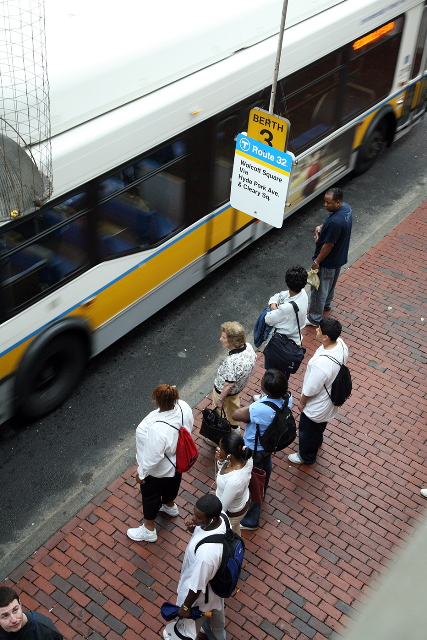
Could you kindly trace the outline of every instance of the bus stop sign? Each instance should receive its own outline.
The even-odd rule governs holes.
[[[287,147],[290,128],[290,123],[288,119],[277,116],[256,107],[250,110],[248,128],[248,137],[263,143],[281,151],[286,151]]]
[[[294,158],[292,154],[279,151],[253,139],[244,134],[239,134],[237,138],[232,178],[230,201],[231,206],[276,227],[281,227],[283,223],[284,213],[290,180],[292,165]]]

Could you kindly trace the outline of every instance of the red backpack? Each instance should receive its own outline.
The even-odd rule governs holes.
[[[165,453],[165,456],[176,469],[178,473],[188,472],[194,465],[198,457],[198,450],[188,430],[183,425],[179,429],[161,420],[157,420],[156,422],[163,422],[169,426],[179,431],[176,453],[176,466]],[[178,405],[181,411],[182,419],[184,422],[182,410],[179,404]]]

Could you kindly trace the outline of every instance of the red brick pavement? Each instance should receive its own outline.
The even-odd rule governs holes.
[[[344,325],[344,337],[349,346],[354,392],[337,419],[330,422],[316,465],[291,467],[284,452],[277,454],[259,531],[243,533],[248,548],[239,592],[227,601],[226,612],[228,637],[244,640],[316,639],[343,634],[365,598],[371,595],[417,524],[424,519],[419,487],[427,481],[426,402],[427,319],[426,267],[427,201],[351,267],[339,280],[333,313]],[[189,537],[182,522],[197,498],[210,490],[213,482],[213,451],[198,437],[200,457],[193,472],[184,475],[179,502],[180,518],[158,517],[158,544],[132,543],[126,536],[126,528],[139,525],[142,505],[129,468],[8,577],[7,584],[18,586],[25,606],[50,615],[66,638],[157,640],[163,625],[158,608],[163,601],[174,599],[183,554]],[[255,371],[242,398],[244,403],[258,390],[263,370],[263,356],[259,354]],[[309,357],[316,347],[314,328],[304,329]],[[201,422],[201,410],[211,402],[206,398],[194,410],[196,436]],[[305,366],[289,383],[298,398]]]

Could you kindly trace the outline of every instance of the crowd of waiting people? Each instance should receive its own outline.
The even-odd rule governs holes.
[[[230,432],[223,435],[218,446],[209,440],[205,442],[216,447],[215,464],[216,489],[198,499],[185,525],[192,535],[186,549],[178,585],[177,612],[178,622],[167,625],[162,633],[165,640],[192,639],[225,640],[224,600],[207,586],[220,567],[223,545],[214,543],[199,544],[211,534],[224,534],[229,526],[238,536],[242,530],[254,530],[259,527],[262,504],[251,500],[249,485],[254,467],[265,472],[264,497],[267,490],[272,470],[272,452],[264,450],[259,440],[276,415],[275,405],[280,410],[285,403],[292,408],[292,397],[288,390],[288,381],[293,369],[282,368],[265,357],[265,372],[261,382],[261,391],[248,406],[241,407],[239,394],[246,387],[255,366],[256,353],[246,338],[245,329],[237,322],[226,322],[221,325],[220,341],[228,353],[216,374],[212,395],[212,406],[215,411],[224,412],[231,425]],[[325,193],[325,207],[329,214],[325,221],[315,232],[316,245],[312,267],[318,271],[320,286],[312,289],[309,314],[307,318],[308,298],[306,293],[307,271],[301,266],[294,266],[285,273],[287,289],[270,297],[263,320],[267,329],[266,347],[278,335],[291,340],[298,350],[302,342],[301,329],[307,325],[316,327],[316,337],[321,344],[307,365],[300,399],[299,450],[287,456],[293,464],[313,464],[322,441],[327,423],[339,410],[331,401],[332,384],[342,363],[347,362],[348,350],[340,335],[342,327],[336,319],[321,316],[330,308],[341,265],[346,263],[351,230],[351,208],[342,201],[342,190],[335,188]],[[181,474],[177,470],[177,446],[180,429],[185,429],[191,434],[194,422],[191,407],[181,399],[175,386],[161,383],[153,392],[152,399],[157,406],[138,426],[136,432],[137,469],[135,478],[140,487],[144,520],[140,527],[128,529],[127,534],[132,541],[156,543],[155,520],[160,511],[173,518],[180,514],[175,500],[180,490]],[[37,640],[63,637],[48,619],[39,614],[31,615],[23,612],[18,596],[12,589],[0,587],[0,640],[22,630],[22,637]],[[210,617],[193,618],[191,609],[198,605],[200,612],[210,612]]]
[[[246,339],[243,327],[238,322],[226,322],[221,325],[221,342],[229,351],[215,378],[214,408],[218,411],[224,408],[232,420],[231,431],[223,435],[215,452],[215,470],[216,488],[197,502],[192,516],[185,524],[193,535],[185,556],[178,591],[180,627],[165,628],[165,640],[175,639],[176,630],[184,637],[224,639],[224,602],[210,590],[210,598],[205,602],[206,587],[219,565],[221,545],[209,544],[194,553],[195,544],[213,531],[220,533],[226,528],[221,513],[227,517],[233,531],[240,536],[241,530],[255,530],[260,526],[261,502],[251,502],[249,487],[253,466],[265,471],[264,495],[267,490],[272,469],[272,453],[263,449],[259,442],[255,442],[257,425],[261,436],[273,420],[276,411],[266,401],[281,407],[286,403],[292,407],[292,397],[288,390],[288,379],[284,372],[271,368],[266,369],[261,381],[261,392],[250,405],[240,407],[239,393],[246,385],[255,366],[256,356]],[[180,399],[177,388],[169,384],[161,384],[153,392],[152,399],[158,406],[137,426],[136,435],[138,468],[135,477],[141,491],[144,521],[140,527],[128,529],[127,536],[135,541],[157,542],[157,535],[154,524],[159,511],[175,518],[180,513],[175,501],[178,494],[182,476],[176,470],[177,427],[183,426],[191,433],[193,426],[193,414],[188,404]],[[299,452],[289,455],[289,460],[295,464],[313,463],[322,441],[327,421],[336,415],[337,410],[328,397],[338,366],[328,358],[322,358],[322,354],[333,354],[342,362],[347,360],[348,352],[346,345],[340,338],[341,324],[332,318],[323,318],[315,332],[321,345],[308,363],[299,405],[301,409],[299,428]],[[186,615],[195,604],[200,610],[214,612],[210,623],[188,619]],[[245,425],[244,432],[240,432],[240,424]],[[228,394],[222,394],[227,384]]]
[[[226,522],[239,536],[242,530],[254,530],[259,527],[262,504],[251,500],[249,485],[254,467],[265,472],[264,495],[267,491],[272,470],[272,452],[264,450],[259,440],[276,415],[275,405],[280,409],[285,402],[291,409],[293,400],[288,390],[288,381],[293,369],[278,366],[265,355],[265,372],[261,382],[261,391],[248,406],[240,406],[240,394],[248,383],[256,362],[256,353],[246,338],[245,330],[239,322],[226,322],[221,325],[220,343],[229,352],[215,375],[212,396],[212,409],[225,414],[231,426],[230,432],[223,435],[218,445],[205,438],[207,444],[215,446],[215,490],[199,499],[194,507],[194,513],[185,523],[192,536],[185,554],[178,589],[178,623],[167,625],[163,633],[165,640],[180,638],[197,638],[213,640],[225,640],[224,602],[207,586],[221,563],[222,545],[210,543],[196,547],[205,536],[225,532]],[[322,316],[324,310],[330,308],[340,268],[346,262],[351,230],[351,209],[343,202],[341,189],[334,189],[325,194],[325,207],[329,214],[324,223],[315,232],[316,247],[312,267],[319,272],[320,285],[311,296],[310,308],[312,313],[307,320],[308,298],[306,291],[307,270],[300,266],[291,267],[285,274],[286,289],[270,297],[263,319],[266,329],[266,346],[277,336],[284,336],[300,349],[302,342],[301,330],[307,325],[316,327],[316,337],[321,344],[307,365],[300,400],[299,451],[288,455],[289,461],[296,465],[314,463],[327,423],[339,411],[330,398],[332,384],[342,364],[348,360],[348,348],[340,337],[342,327],[338,320]],[[178,389],[169,384],[161,384],[154,390],[152,398],[157,406],[136,428],[137,468],[135,477],[141,491],[144,520],[140,527],[128,529],[127,536],[134,541],[156,542],[155,519],[160,511],[174,518],[180,514],[175,500],[179,492],[181,477],[176,468],[176,452],[179,428],[183,426],[191,433],[193,426],[193,414],[188,404],[179,399]],[[210,623],[204,618],[192,620],[191,608],[196,605],[203,611],[210,611],[212,616]]]

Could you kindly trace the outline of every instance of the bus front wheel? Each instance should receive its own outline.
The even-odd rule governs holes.
[[[386,136],[383,126],[379,126],[372,131],[368,138],[363,144],[357,158],[356,165],[354,171],[355,175],[360,175],[366,172],[374,163],[377,158],[386,146]]]
[[[18,409],[22,416],[31,420],[35,420],[49,413],[61,405],[64,400],[70,395],[82,376],[87,361],[87,348],[84,340],[78,332],[64,332],[55,336],[46,344],[42,344],[31,351],[25,361],[25,366],[18,372],[16,389]]]

